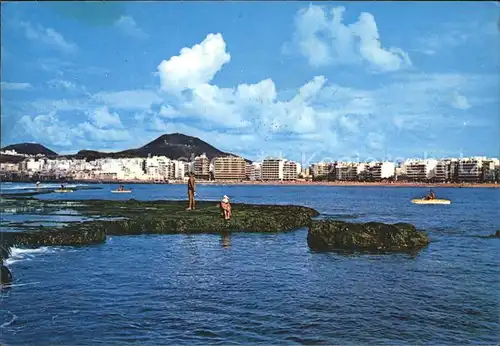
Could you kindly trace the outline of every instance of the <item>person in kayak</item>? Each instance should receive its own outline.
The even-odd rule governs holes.
[[[425,200],[434,200],[435,198],[435,194],[433,190],[430,190],[429,194],[427,194],[427,197],[426,195]]]
[[[123,185],[120,185],[119,187],[119,191],[124,191],[125,190]]]

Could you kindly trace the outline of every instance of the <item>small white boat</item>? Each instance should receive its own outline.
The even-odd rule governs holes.
[[[54,192],[59,193],[66,193],[73,192],[73,190],[67,189],[61,190],[63,189],[57,189],[59,190],[54,190]]]
[[[413,199],[412,198],[411,203],[418,204],[451,204],[451,202],[450,200],[442,199],[425,199],[421,198],[423,199]]]
[[[133,191],[129,190],[113,190],[110,192],[115,193],[130,193]]]

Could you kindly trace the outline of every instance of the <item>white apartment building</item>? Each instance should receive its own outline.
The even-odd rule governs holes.
[[[262,163],[256,162],[252,163],[252,164],[254,168],[254,174],[255,180],[260,181],[262,180]]]
[[[194,159],[194,173],[198,178],[205,179],[210,179],[210,161],[204,152],[203,154],[199,156]]]
[[[42,166],[42,162],[33,158],[31,158],[22,162],[22,170],[30,172],[38,172],[40,171]]]
[[[353,181],[358,179],[358,163],[346,162],[337,162],[335,166],[335,178],[336,180],[347,181]]]
[[[394,162],[389,162],[385,161],[387,162],[372,162],[369,166],[371,177],[373,180],[377,181],[394,177],[396,168]]]
[[[300,172],[300,165],[297,163],[293,161],[284,160],[283,163],[283,176],[282,180],[289,180],[287,181],[297,180],[299,172]]]
[[[434,178],[435,171],[438,161],[434,159],[423,160],[415,159],[409,159],[404,162],[404,168],[406,175],[409,180],[425,180]]]
[[[263,160],[261,167],[261,172],[262,180],[267,181],[274,181],[283,180],[284,176],[284,164],[285,160],[281,159],[273,159],[272,158]]]
[[[0,162],[0,171],[5,172],[18,172],[19,170],[19,166],[21,166],[17,163]]]
[[[184,162],[175,160],[174,162],[173,160],[174,166],[174,174],[173,179],[183,179],[188,171],[189,165],[189,163]]]
[[[316,163],[312,164],[310,168],[310,172],[313,178],[326,177],[330,173],[334,173],[329,171],[334,169],[333,168],[333,163],[321,162],[320,163]]]
[[[214,178],[217,180],[245,180],[247,176],[247,166],[246,162],[243,158],[239,157],[229,156],[224,157],[219,157],[215,158],[213,163],[214,171]]]
[[[482,180],[484,176],[485,167],[488,171],[490,167],[490,162],[484,164],[489,160],[485,157],[473,157],[471,158],[463,158],[458,161],[458,179],[461,181],[478,182]]]

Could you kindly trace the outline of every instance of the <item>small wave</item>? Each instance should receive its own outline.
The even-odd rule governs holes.
[[[7,321],[0,325],[0,328],[4,328],[7,327],[13,323],[17,318],[17,316],[10,311],[6,311],[13,317],[9,320],[11,321]]]
[[[30,184],[28,185],[10,185],[7,187],[2,186],[2,190],[33,190],[37,189],[35,184]],[[47,189],[58,188],[62,185],[60,184],[40,184],[39,187],[41,189]],[[90,186],[87,184],[63,184],[68,188],[73,188],[77,187]],[[4,186],[5,183],[0,184]]]
[[[5,260],[6,265],[10,265],[14,263],[27,260],[31,260],[38,254],[49,253],[53,253],[56,248],[42,247],[34,249],[28,249],[15,247],[11,247],[11,256]]]

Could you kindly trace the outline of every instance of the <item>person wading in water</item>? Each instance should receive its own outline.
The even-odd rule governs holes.
[[[187,209],[185,210],[194,210],[195,208],[195,198],[194,200],[195,194],[195,180],[193,172],[190,172],[189,174],[188,185],[188,191],[189,205]]]

